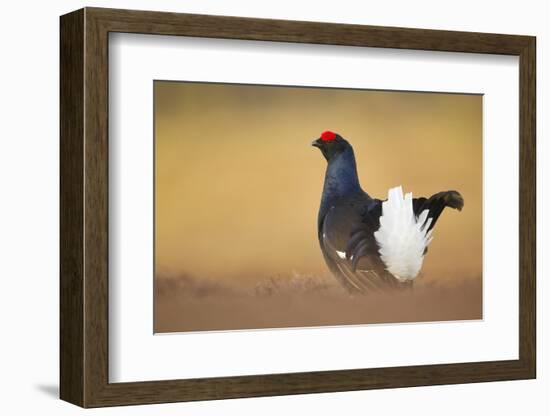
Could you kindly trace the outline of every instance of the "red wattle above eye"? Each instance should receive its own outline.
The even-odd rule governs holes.
[[[334,132],[330,131],[326,131],[321,134],[321,140],[324,141],[330,141],[335,140],[336,136],[336,135]]]

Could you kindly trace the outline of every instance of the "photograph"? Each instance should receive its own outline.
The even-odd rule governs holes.
[[[355,89],[334,87],[263,85],[154,80],[154,333],[166,333],[477,320],[483,319],[483,94]]]

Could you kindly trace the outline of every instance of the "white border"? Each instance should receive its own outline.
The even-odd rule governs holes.
[[[519,67],[517,57],[295,44],[123,34],[110,34],[109,173],[109,251],[109,377],[111,382],[118,382],[376,367],[512,359],[518,359],[518,240],[519,198],[518,109]],[[450,322],[418,324],[376,325],[161,335],[153,335],[153,140],[152,83],[153,79],[288,85],[301,85],[424,91],[484,93],[484,321]]]

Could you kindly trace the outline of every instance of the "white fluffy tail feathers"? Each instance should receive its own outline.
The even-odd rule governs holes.
[[[402,186],[398,186],[388,191],[388,199],[382,203],[382,215],[380,219],[380,227],[374,234],[379,247],[379,254],[388,271],[400,281],[412,280],[416,278],[422,266],[425,251],[432,239],[432,232],[428,230],[433,218],[428,218],[429,210],[424,210],[417,218],[413,209],[412,193],[403,194]]]

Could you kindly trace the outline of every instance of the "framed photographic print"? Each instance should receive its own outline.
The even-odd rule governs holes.
[[[85,407],[91,407],[522,379],[536,377],[535,290],[535,37],[91,8],[84,8],[61,17],[61,399]]]

